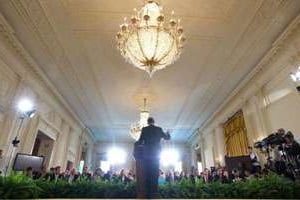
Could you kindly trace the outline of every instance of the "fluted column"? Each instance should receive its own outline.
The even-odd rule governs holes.
[[[58,165],[62,167],[62,169],[65,169],[67,161],[66,158],[66,156],[68,152],[67,144],[69,139],[70,129],[69,125],[67,123],[63,122],[61,128],[61,132],[60,132],[56,141],[57,144],[55,146],[55,153],[53,161],[54,166],[56,166]]]

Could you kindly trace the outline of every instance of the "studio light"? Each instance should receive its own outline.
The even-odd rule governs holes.
[[[121,149],[114,147],[110,149],[107,154],[108,159],[109,163],[113,165],[116,164],[124,164],[126,160],[126,156],[127,156],[125,151]]]
[[[36,112],[35,108],[34,110],[34,106],[32,102],[32,101],[28,100],[30,99],[25,98],[23,99],[22,99],[18,102],[17,107],[17,108],[21,115],[20,117],[23,118],[33,118]]]
[[[33,110],[34,108],[33,103],[28,99],[21,99],[18,103],[17,107],[20,112],[25,113]]]
[[[163,166],[176,166],[176,165],[179,161],[179,155],[178,151],[177,151],[174,149],[166,149],[162,151],[160,157],[160,161]]]

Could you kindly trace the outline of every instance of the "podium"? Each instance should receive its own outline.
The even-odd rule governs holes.
[[[137,198],[146,198],[147,193],[146,188],[146,174],[144,158],[144,145],[142,145],[135,143],[134,150],[134,156],[136,164],[136,186]]]

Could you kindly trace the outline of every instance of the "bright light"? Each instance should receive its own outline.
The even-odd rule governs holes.
[[[84,160],[81,160],[78,167],[78,171],[81,175],[82,174],[84,166],[84,162],[85,164]]]
[[[300,66],[297,71],[298,72],[292,73],[290,75],[291,77],[294,82],[296,82],[300,81]]]
[[[108,156],[108,160],[110,164],[121,164],[125,163],[126,159],[126,152],[121,149],[117,148],[113,148],[109,150],[107,156]]]
[[[174,169],[174,171],[177,172],[181,172],[182,170],[182,163],[183,162],[179,161],[175,164]]]
[[[105,173],[110,170],[110,165],[109,161],[101,161],[100,163],[100,167],[103,172]]]
[[[28,99],[21,99],[18,103],[17,107],[20,112],[25,113],[31,111],[35,110],[34,109],[34,106],[32,102]]]
[[[171,165],[176,166],[177,162],[178,164],[179,158],[179,153],[174,149],[167,149],[162,151],[160,157],[160,161],[163,166],[169,166]]]

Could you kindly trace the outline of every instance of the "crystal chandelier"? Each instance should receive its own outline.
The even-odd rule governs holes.
[[[180,24],[180,20],[174,20],[174,12],[173,10],[169,21],[167,23],[165,17],[162,12],[162,7],[156,2],[151,0],[147,0],[144,6],[138,11],[134,8],[134,14],[129,21],[125,18],[123,23],[120,27],[121,30],[118,32],[116,37],[118,48],[124,58],[135,66],[148,72],[151,77],[155,71],[160,70],[175,62],[180,56],[185,38],[183,35],[183,29]]]
[[[144,99],[144,107],[143,109],[140,113],[140,121],[136,122],[137,123],[132,124],[130,131],[130,133],[131,137],[137,141],[139,139],[141,132],[142,128],[146,126],[147,126],[147,121],[149,117],[149,111],[146,110],[146,99]]]

